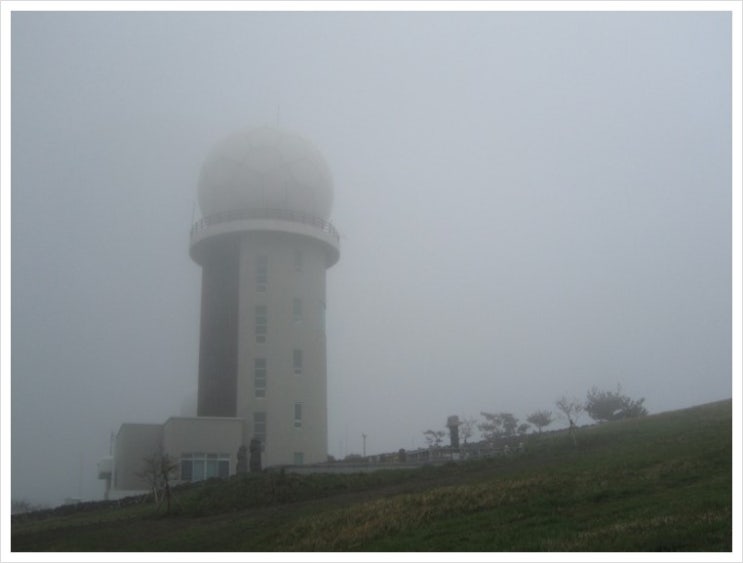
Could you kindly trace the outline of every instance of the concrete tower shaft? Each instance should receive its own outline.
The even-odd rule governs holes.
[[[203,166],[199,189],[200,205],[205,216],[192,228],[190,255],[202,268],[202,288],[198,407],[198,416],[236,417],[245,420],[243,441],[246,447],[254,436],[262,440],[265,465],[321,462],[327,458],[325,303],[325,270],[339,260],[339,236],[327,219],[332,201],[332,185],[326,164],[307,141],[285,132],[266,128],[234,135],[216,147]],[[218,164],[227,162],[226,172]]]

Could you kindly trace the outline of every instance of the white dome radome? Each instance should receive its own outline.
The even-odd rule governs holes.
[[[333,197],[333,185],[330,171],[321,153],[311,142],[296,134],[270,127],[242,130],[220,141],[208,155],[201,169],[198,191],[199,204],[203,217],[225,212],[252,209],[267,209],[289,211],[312,216],[327,220],[331,212]]]

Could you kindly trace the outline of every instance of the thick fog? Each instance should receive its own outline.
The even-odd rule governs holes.
[[[423,430],[443,430],[448,415],[479,416],[480,411],[510,411],[522,421],[536,409],[551,409],[562,394],[582,398],[591,387],[621,390],[655,413],[731,397],[731,18],[729,13],[676,12],[548,13],[110,13],[12,13],[12,497],[55,506],[67,497],[102,498],[104,487],[96,478],[96,460],[109,453],[109,438],[123,422],[161,422],[194,408],[197,382],[201,269],[188,256],[190,224],[200,216],[195,200],[200,165],[213,144],[234,130],[253,125],[277,125],[308,137],[321,149],[334,175],[335,199],[331,219],[341,234],[341,259],[328,273],[327,313],[329,453],[337,458],[362,451],[362,432],[369,454],[424,446]]]

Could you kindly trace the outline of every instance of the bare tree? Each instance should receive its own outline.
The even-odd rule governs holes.
[[[538,410],[533,413],[527,417],[527,421],[533,425],[538,429],[538,433],[541,434],[543,428],[550,425],[553,421],[552,412],[547,410]]]
[[[575,398],[569,398],[564,396],[555,402],[558,409],[569,422],[569,433],[574,444],[577,445],[575,430],[577,426],[576,422],[584,410],[584,406],[582,402]]]
[[[159,454],[155,453],[142,459],[142,469],[136,473],[137,476],[146,482],[153,495],[154,502],[159,505],[159,481],[160,483],[158,465]]]
[[[472,417],[467,417],[462,419],[460,423],[460,433],[463,439],[463,443],[467,444],[469,439],[473,437],[477,424],[477,420]]]
[[[427,443],[428,443],[429,447],[439,447],[441,444],[445,436],[445,431],[434,431],[429,429],[423,433]]]
[[[177,462],[171,459],[169,455],[158,451],[149,456],[143,458],[143,469],[136,474],[148,483],[153,494],[154,501],[158,508],[164,499],[166,502],[166,512],[169,513],[171,506],[171,495],[170,482],[175,471],[178,466]]]

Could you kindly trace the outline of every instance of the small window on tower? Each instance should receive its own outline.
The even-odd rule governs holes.
[[[294,349],[293,354],[293,369],[295,375],[302,375],[302,363],[303,365],[302,350],[300,349]]]
[[[266,437],[266,412],[254,412],[253,416],[254,428],[253,432],[254,438],[259,440],[261,444],[261,451],[265,451]]]
[[[267,334],[267,306],[255,306],[255,327],[256,343],[265,343]]]
[[[261,292],[266,291],[267,286],[268,264],[268,256],[264,255],[258,255],[256,262],[256,290]]]
[[[254,380],[255,398],[266,398],[266,376],[267,372],[266,365],[266,359],[262,358],[254,358]]]
[[[300,272],[302,271],[303,267],[303,254],[301,250],[295,250],[294,257],[294,265],[295,271]]]
[[[300,298],[294,298],[293,303],[293,318],[296,323],[302,321],[302,303]]]
[[[294,428],[298,428],[302,427],[302,407],[303,407],[302,403],[295,403],[294,408]]]

